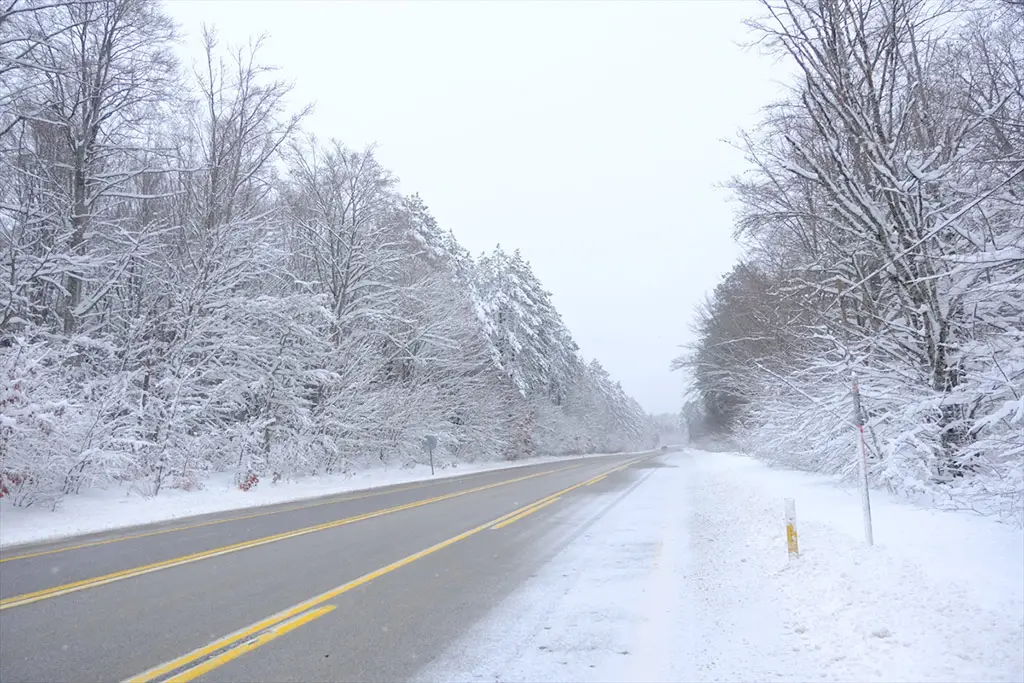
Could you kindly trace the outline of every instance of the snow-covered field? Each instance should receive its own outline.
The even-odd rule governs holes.
[[[229,473],[215,475],[205,480],[201,490],[189,491],[166,489],[157,496],[148,498],[129,493],[129,488],[87,489],[79,495],[66,497],[56,512],[43,507],[17,508],[0,499],[0,547],[72,536],[204,514],[290,502],[323,496],[390,485],[471,474],[486,471],[575,459],[581,456],[532,458],[514,462],[503,461],[471,463],[445,467],[432,476],[428,465],[393,468],[384,467],[364,469],[350,475],[322,476],[278,483],[262,482],[248,492],[242,492],[233,482],[233,475]]]
[[[874,491],[875,547],[864,545],[858,495],[827,477],[770,468],[741,456],[688,451],[657,459],[667,466],[645,470],[635,490],[625,497],[421,674],[421,680],[509,681],[1020,681],[1024,680],[1024,531],[972,514],[919,509]],[[796,498],[801,558],[788,562],[782,518],[784,497]],[[594,516],[598,501],[563,514]]]

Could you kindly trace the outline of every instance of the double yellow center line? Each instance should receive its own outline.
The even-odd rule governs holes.
[[[397,512],[416,508],[438,502],[574,468],[580,465],[571,466],[532,474],[455,492],[312,526],[195,553],[57,586],[0,600],[0,611],[48,599],[179,566],[329,529]]]
[[[562,496],[578,488],[598,483],[614,473],[623,470],[637,462],[645,459],[650,456],[644,456],[596,476],[590,479],[567,488],[524,507],[499,521],[492,522],[490,528],[495,530],[503,528],[555,502]]]
[[[304,624],[308,623],[335,609],[336,605],[323,604],[347,592],[487,529],[500,529],[555,502],[564,495],[574,490],[597,482],[614,473],[652,456],[646,455],[521,507],[496,519],[466,531],[293,606],[269,617],[129,679],[128,683],[187,683]]]

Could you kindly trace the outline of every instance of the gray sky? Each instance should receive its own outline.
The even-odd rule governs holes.
[[[203,22],[215,25],[224,42],[239,43],[260,32],[270,34],[262,56],[295,83],[294,103],[315,102],[316,111],[305,127],[322,138],[335,137],[356,148],[376,142],[380,160],[400,177],[404,192],[419,192],[437,219],[475,254],[501,243],[508,250],[520,248],[546,287],[586,356],[597,358],[649,412],[673,412],[679,409],[681,378],[667,367],[687,339],[693,307],[735,260],[727,192],[714,186],[743,168],[742,156],[722,141],[756,120],[757,110],[777,95],[773,61],[738,46],[749,37],[742,23],[759,5],[745,0],[683,0],[655,2],[339,1],[170,0],[166,7],[193,46]]]

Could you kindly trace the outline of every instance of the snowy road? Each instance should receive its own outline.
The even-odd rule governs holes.
[[[651,457],[601,457],[481,473],[453,480],[407,485],[156,528],[136,538],[103,537],[61,545],[6,550],[0,568],[0,681],[152,680],[257,681],[1024,681],[1024,534],[1021,529],[971,514],[925,510],[875,491],[875,547],[867,548],[861,538],[859,499],[829,477],[772,469],[744,457],[688,450]],[[801,558],[788,561],[781,518],[784,497],[796,498]]]
[[[409,678],[522,583],[581,529],[563,521],[576,508],[621,495],[640,475],[641,458],[635,455],[591,458],[481,473],[449,480],[397,486],[321,500],[196,519],[124,533],[75,539],[59,544],[4,549],[0,561],[0,681],[86,681],[119,680],[145,673],[139,680],[337,680],[386,681]]]

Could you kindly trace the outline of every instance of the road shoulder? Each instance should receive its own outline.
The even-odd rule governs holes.
[[[921,510],[878,493],[876,503],[876,545],[869,549],[860,538],[858,497],[826,477],[774,469],[740,456],[692,451],[651,460],[652,473],[535,575],[415,677],[419,681],[671,681],[770,680],[793,681],[973,680],[1016,681],[1024,680],[1024,538],[1019,530],[968,514]],[[788,560],[783,519],[783,497],[796,497],[802,557]]]

